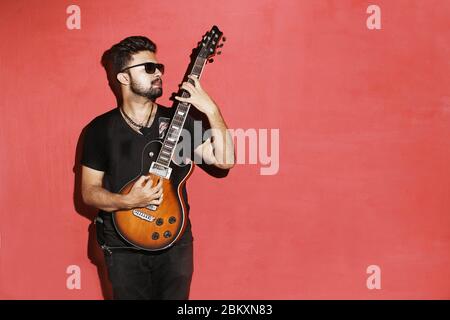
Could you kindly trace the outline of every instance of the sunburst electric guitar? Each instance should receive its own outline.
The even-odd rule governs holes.
[[[187,224],[187,209],[182,197],[182,188],[194,168],[194,164],[191,160],[186,164],[176,164],[172,159],[177,144],[190,107],[188,103],[178,102],[172,120],[162,143],[156,140],[151,141],[143,148],[141,173],[133,180],[121,188],[120,193],[125,194],[129,193],[138,178],[143,175],[147,175],[154,185],[158,184],[159,179],[163,179],[163,200],[160,205],[149,205],[145,207],[139,207],[127,210],[119,210],[112,213],[114,225],[118,233],[129,243],[138,248],[150,251],[162,250],[171,246],[182,236]],[[199,79],[205,65],[223,44],[218,45],[220,40],[225,40],[217,26],[213,26],[211,30],[203,37],[193,55],[195,59],[187,74],[196,75]],[[182,97],[189,97],[188,93],[183,90]],[[193,83],[191,79],[186,80]]]

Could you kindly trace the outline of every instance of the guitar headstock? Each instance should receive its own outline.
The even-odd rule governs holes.
[[[220,55],[222,51],[217,51],[217,49],[223,47],[223,42],[227,41],[217,26],[214,25],[203,37],[201,41],[199,46],[200,50],[198,55],[203,58],[207,59],[209,62],[213,62],[212,56],[216,55]],[[222,42],[219,44],[220,40]]]

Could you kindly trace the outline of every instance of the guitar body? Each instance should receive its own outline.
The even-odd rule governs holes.
[[[152,186],[156,185],[159,179],[163,179],[163,192],[164,196],[163,200],[159,206],[152,206],[127,210],[121,210],[117,211],[112,214],[115,227],[118,233],[129,243],[138,248],[150,251],[155,251],[167,248],[174,244],[181,236],[186,228],[187,220],[187,209],[182,196],[182,189],[186,181],[192,172],[195,164],[191,161],[187,164],[179,166],[173,162],[169,163],[172,170],[170,179],[166,179],[155,174],[149,173],[150,167],[155,160],[161,148],[162,142],[155,140],[148,143],[145,147],[142,156],[142,166],[140,174],[121,189],[119,193],[124,194],[128,194],[139,177],[143,175],[149,176],[152,181]]]

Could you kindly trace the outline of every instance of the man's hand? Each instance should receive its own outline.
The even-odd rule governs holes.
[[[232,137],[217,105],[202,88],[197,77],[193,76],[188,76],[194,83],[194,85],[188,82],[184,82],[181,87],[189,93],[190,97],[186,98],[175,96],[176,99],[182,102],[192,103],[198,110],[206,114],[212,130],[212,137],[205,142],[196,149],[194,152],[200,156],[209,163],[223,169],[229,169],[233,167],[235,163],[234,148],[233,138]]]
[[[189,75],[188,77],[193,81],[194,81],[194,85],[188,82],[183,82],[181,88],[187,91],[191,95],[187,99],[179,96],[175,96],[175,99],[180,100],[178,101],[189,103],[193,105],[200,111],[207,115],[211,115],[218,112],[218,108],[214,101],[210,97],[202,88],[198,79],[196,76]]]
[[[163,192],[162,183],[163,179],[161,177],[158,182],[153,188],[151,178],[147,176],[141,176],[135,183],[130,191],[126,196],[126,202],[129,208],[145,207],[151,204],[160,205],[163,200]]]

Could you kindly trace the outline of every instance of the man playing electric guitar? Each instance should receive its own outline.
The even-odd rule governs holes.
[[[114,299],[188,299],[193,267],[192,235],[188,215],[182,232],[173,245],[158,251],[148,251],[132,244],[117,232],[112,217],[113,213],[122,210],[131,210],[139,223],[157,223],[159,219],[154,221],[133,208],[152,208],[156,210],[165,200],[164,179],[152,180],[149,175],[143,174],[143,150],[150,141],[158,140],[162,142],[167,133],[171,120],[174,116],[175,108],[167,108],[156,103],[156,99],[162,95],[162,79],[165,66],[159,62],[156,56],[156,46],[150,39],[140,36],[133,36],[125,39],[113,46],[103,54],[102,63],[106,71],[110,86],[118,98],[118,107],[93,119],[86,128],[82,156],[82,196],[85,203],[101,210],[97,219],[97,226],[102,232],[98,233],[98,240],[104,250],[106,263],[113,290]],[[183,83],[181,88],[189,93],[189,97],[181,96],[174,97],[179,101],[190,104],[206,115],[212,130],[211,137],[204,141],[195,142],[192,137],[191,145],[193,152],[188,154],[188,158],[198,157],[207,163],[223,169],[231,169],[234,165],[234,149],[233,142],[219,108],[202,87],[197,76],[190,75],[189,80]],[[179,186],[180,203],[189,211],[185,184]],[[183,128],[194,136],[194,119],[187,114]],[[134,183],[126,193],[120,193],[121,187],[134,179]],[[161,239],[167,235],[154,232]]]

